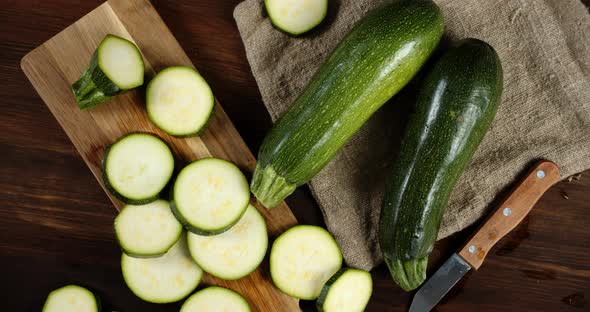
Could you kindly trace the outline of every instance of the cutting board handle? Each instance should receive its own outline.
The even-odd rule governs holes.
[[[512,230],[520,223],[529,212],[538,200],[550,187],[561,179],[559,168],[556,164],[550,161],[543,160],[537,163],[533,168],[517,186],[512,191],[509,195],[496,209],[461,250],[459,254],[464,260],[470,264],[473,269],[478,269],[489,251],[498,241]]]

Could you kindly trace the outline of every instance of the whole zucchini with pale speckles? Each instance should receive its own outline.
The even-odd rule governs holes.
[[[276,206],[298,186],[307,182],[325,166],[345,143],[373,113],[410,81],[436,47],[443,33],[443,18],[440,9],[430,0],[402,0],[387,4],[375,10],[360,21],[336,48],[316,73],[302,93],[266,136],[259,152],[257,165],[251,185],[252,192],[263,205],[270,208]]]

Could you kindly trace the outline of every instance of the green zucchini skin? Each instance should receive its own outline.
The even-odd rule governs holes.
[[[426,77],[419,93],[416,110],[410,118],[401,144],[402,148],[393,166],[385,193],[380,219],[379,234],[380,248],[394,280],[405,290],[415,289],[425,280],[427,257],[431,252],[437,236],[441,220],[450,194],[492,122],[501,99],[503,84],[501,61],[493,48],[485,42],[475,39],[465,39],[445,53]]]
[[[258,154],[258,162],[251,185],[252,191],[263,205],[269,208],[276,206],[298,186],[307,182],[323,168],[346,142],[374,112],[410,81],[436,47],[443,33],[443,17],[439,8],[430,0],[407,0],[393,2],[377,9],[361,20],[342,41],[316,73],[300,96],[295,101],[290,108],[277,122],[265,138]]]
[[[118,87],[107,78],[103,71],[99,68],[97,58],[97,53],[95,52],[92,57],[89,66],[84,71],[79,79],[72,85],[72,89],[80,110],[91,108],[112,98],[112,96],[116,95],[122,92]]]

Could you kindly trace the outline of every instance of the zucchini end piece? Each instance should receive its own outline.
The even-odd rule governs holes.
[[[80,78],[72,85],[72,90],[79,108],[83,110],[86,109],[91,108],[97,105],[110,99],[111,96],[105,94],[101,89],[97,87],[92,78],[90,71],[87,68],[82,74]]]
[[[296,189],[296,185],[288,182],[283,176],[280,176],[271,166],[263,167],[257,164],[251,184],[251,190],[261,204],[269,209],[276,207],[282,201]]]
[[[395,259],[397,260],[386,259],[386,262],[392,277],[399,286],[405,291],[410,291],[419,287],[426,279],[426,270],[428,261],[428,257],[427,256],[420,258],[407,260],[403,260]]]

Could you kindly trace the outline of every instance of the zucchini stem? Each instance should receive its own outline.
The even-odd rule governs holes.
[[[297,185],[287,182],[285,178],[276,173],[272,166],[268,166],[264,168],[257,164],[251,184],[251,190],[259,202],[269,209],[277,206],[280,202],[294,191]]]
[[[387,264],[392,277],[401,288],[405,291],[410,291],[417,288],[425,281],[428,256],[416,259],[402,260],[385,261]]]
[[[74,94],[80,109],[85,109],[93,107],[100,103],[105,101],[111,98],[111,96],[106,95],[102,90],[98,88],[92,79],[92,76],[88,68],[84,70],[84,71],[79,79],[72,86],[72,90]]]

